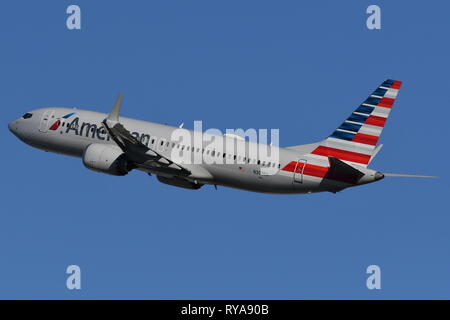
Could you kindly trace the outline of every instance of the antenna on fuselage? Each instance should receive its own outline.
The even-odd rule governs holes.
[[[107,120],[119,122],[119,116],[122,102],[123,96],[123,94],[119,94],[115,103],[112,109],[110,114],[108,115]]]

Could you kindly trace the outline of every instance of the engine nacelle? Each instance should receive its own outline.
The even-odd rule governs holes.
[[[157,179],[162,183],[170,185],[189,189],[193,189],[195,190],[200,188],[204,185],[202,184],[197,184],[184,179],[178,178],[177,177],[169,178],[159,175],[157,175]]]
[[[132,168],[132,167],[126,158],[124,153],[119,147],[111,145],[99,144],[90,144],[85,150],[82,157],[84,165],[89,169],[99,172],[117,176],[122,176],[127,174]]]

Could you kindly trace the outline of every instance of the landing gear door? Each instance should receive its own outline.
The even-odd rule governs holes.
[[[308,160],[302,159],[300,159],[296,164],[294,171],[294,184],[299,183],[303,183],[303,176],[307,161]]]
[[[43,114],[40,122],[39,129],[40,132],[47,132],[48,129],[50,124],[49,124],[52,118],[54,118],[54,115],[55,111],[53,110],[46,110]]]

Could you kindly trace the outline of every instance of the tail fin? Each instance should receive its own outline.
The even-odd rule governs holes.
[[[321,142],[318,147],[310,153],[319,156],[335,157],[341,160],[349,162],[366,167],[375,155],[379,149],[375,148],[377,143],[402,83],[401,81],[387,79],[337,128],[327,139]]]

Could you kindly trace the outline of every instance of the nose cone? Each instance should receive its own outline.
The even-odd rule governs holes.
[[[25,122],[25,124],[22,119],[18,118],[8,124],[8,129],[19,139],[23,142],[29,144],[31,143],[32,135],[29,134],[33,131],[29,129],[29,125],[33,123],[29,122]]]
[[[16,124],[17,121],[16,120],[11,122],[8,125],[8,129],[14,134],[16,134],[17,125]]]
[[[22,122],[20,118],[13,121],[8,124],[8,129],[18,138],[22,140],[25,138],[25,133],[26,133],[24,129],[25,129]]]

